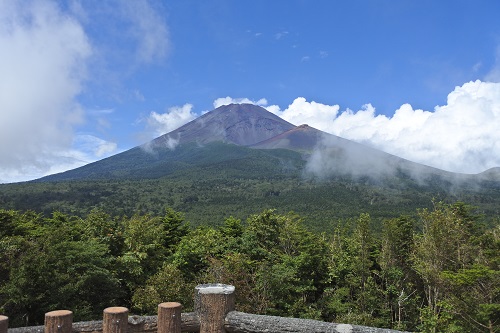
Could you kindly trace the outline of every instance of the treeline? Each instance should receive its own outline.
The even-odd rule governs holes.
[[[417,208],[431,207],[432,197],[448,202],[463,201],[476,205],[489,216],[495,215],[498,205],[499,191],[488,192],[484,190],[480,197],[485,201],[479,203],[477,198],[472,198],[466,195],[450,196],[438,191],[426,191],[402,183],[402,189],[396,185],[375,186],[369,183],[365,184],[351,180],[311,181],[300,178],[287,178],[251,179],[223,177],[212,171],[198,174],[193,172],[174,178],[167,177],[158,179],[82,181],[45,183],[32,182],[0,185],[0,208],[23,211],[30,210],[49,216],[56,210],[66,214],[86,217],[92,209],[97,208],[113,216],[131,216],[135,214],[162,215],[165,205],[183,213],[193,226],[202,225],[220,225],[229,215],[244,220],[250,215],[265,209],[273,209],[282,214],[293,210],[305,219],[304,223],[308,229],[320,232],[327,231],[329,222],[357,217],[358,212],[367,212],[374,219],[390,218],[402,215],[414,215]]]
[[[190,227],[182,214],[169,208],[161,216],[137,214],[131,217],[115,217],[96,209],[83,218],[55,212],[49,217],[29,211],[0,210],[0,313],[10,317],[11,327],[43,324],[44,313],[56,309],[72,309],[76,321],[98,319],[105,307],[120,305],[129,307],[136,314],[154,314],[157,310],[157,304],[164,301],[180,301],[188,311],[192,306],[194,285],[215,282],[235,285],[237,292],[237,310],[251,313],[279,315],[423,332],[499,332],[500,319],[500,225],[484,230],[479,227],[481,218],[469,205],[435,203],[433,209],[419,209],[415,218],[403,216],[384,221],[381,231],[373,231],[371,215],[361,214],[358,218],[341,221],[328,232],[314,233],[305,227],[301,217],[293,213],[279,214],[272,210],[266,210],[243,221],[229,217],[219,226]]]

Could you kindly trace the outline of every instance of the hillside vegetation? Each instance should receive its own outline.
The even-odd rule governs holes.
[[[115,216],[139,214],[161,214],[165,206],[183,212],[193,225],[220,225],[225,218],[232,216],[242,219],[258,211],[271,208],[276,209],[279,214],[293,211],[304,217],[306,226],[312,230],[323,231],[339,219],[354,218],[361,211],[369,213],[380,225],[382,218],[398,217],[403,214],[414,216],[417,208],[430,208],[434,199],[448,202],[463,201],[474,205],[487,217],[498,216],[500,204],[500,186],[499,181],[463,182],[458,185],[445,177],[438,176],[419,182],[403,171],[387,176],[355,176],[344,174],[321,178],[305,173],[306,162],[300,153],[284,149],[260,150],[219,143],[213,143],[200,148],[193,144],[176,150],[164,150],[144,158],[144,153],[139,147],[109,160],[105,160],[65,173],[55,175],[33,182],[0,185],[0,208],[19,210],[34,210],[48,215],[55,211],[83,217],[95,208],[101,209]]]
[[[45,216],[29,211],[0,210],[0,312],[11,317],[11,326],[42,325],[45,312],[57,309],[72,309],[75,321],[101,318],[104,307],[121,305],[129,307],[135,314],[155,314],[159,302],[179,300],[187,311],[191,309],[193,288],[200,283],[216,282],[236,285],[237,310],[253,313],[310,318],[338,322],[425,332],[498,332],[500,321],[500,227],[480,228],[482,216],[470,207],[461,203],[450,204],[434,203],[431,208],[415,210],[414,218],[403,216],[384,220],[378,231],[371,216],[365,212],[330,225],[321,233],[312,232],[305,227],[301,216],[293,213],[282,214],[266,209],[243,220],[230,217],[213,226],[190,227],[181,213],[168,208],[160,215],[138,213],[127,217],[114,216],[96,208],[83,218],[57,212]]]

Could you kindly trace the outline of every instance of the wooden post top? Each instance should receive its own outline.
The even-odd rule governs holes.
[[[175,308],[183,306],[180,304],[182,303],[174,302],[164,302],[159,304],[158,307],[165,308]]]
[[[66,310],[57,310],[53,311],[45,313],[45,316],[48,317],[58,317],[63,316],[72,315],[72,311]]]
[[[105,309],[104,308],[104,313],[111,314],[119,314],[128,312],[128,308],[124,307],[109,307]]]
[[[201,284],[195,287],[195,288],[199,294],[233,294],[235,290],[235,287],[231,285],[221,284]]]
[[[8,317],[3,315],[0,315],[0,321],[3,321],[8,319]]]

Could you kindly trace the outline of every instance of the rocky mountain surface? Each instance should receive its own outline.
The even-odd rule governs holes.
[[[264,140],[272,138],[282,133],[295,128],[295,126],[261,107],[249,104],[231,104],[222,106],[205,114],[173,131],[161,136],[153,141],[153,146],[158,147],[164,145],[169,146],[169,142],[175,141],[180,144],[195,142],[198,144],[203,144],[216,141],[245,146],[249,146]]]

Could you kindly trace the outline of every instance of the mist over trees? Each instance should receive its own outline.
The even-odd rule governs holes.
[[[354,218],[339,220],[324,232],[316,233],[306,228],[302,217],[294,213],[281,214],[269,208],[244,220],[229,217],[216,226],[190,227],[183,214],[168,208],[161,215],[137,214],[130,216],[112,216],[101,210],[94,209],[83,218],[56,212],[48,216],[28,211],[0,210],[0,312],[11,317],[11,326],[41,325],[45,312],[62,308],[72,309],[76,321],[100,318],[103,307],[120,305],[127,306],[136,314],[154,314],[159,303],[165,301],[180,301],[188,311],[192,305],[192,294],[195,284],[216,282],[236,285],[237,310],[253,313],[318,319],[328,321],[424,332],[498,332],[500,321],[500,227],[497,222],[492,228],[481,227],[484,216],[478,215],[472,207],[462,203],[448,204],[435,202],[432,208],[417,210],[415,217],[403,216],[385,220],[378,228],[369,214],[363,213]]]

